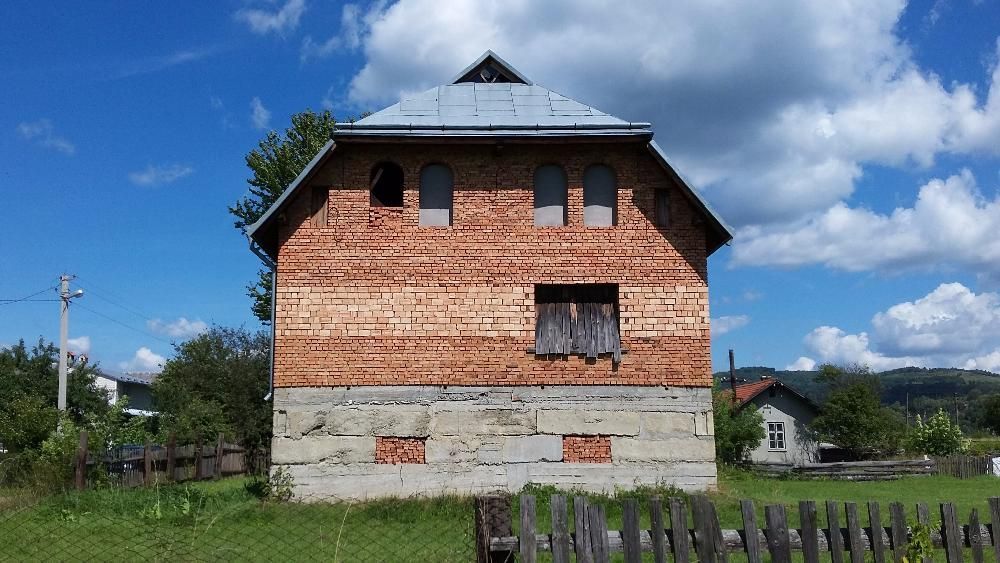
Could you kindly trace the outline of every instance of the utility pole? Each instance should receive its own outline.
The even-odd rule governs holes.
[[[83,295],[83,289],[70,293],[69,289],[69,282],[76,277],[64,273],[60,278],[60,350],[58,374],[58,391],[57,406],[60,411],[65,412],[67,408],[68,338],[68,317],[70,300]]]

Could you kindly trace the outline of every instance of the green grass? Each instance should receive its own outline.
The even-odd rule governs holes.
[[[0,490],[0,560],[50,560],[109,561],[132,560],[214,560],[467,561],[473,560],[473,504],[469,498],[395,499],[359,504],[339,503],[263,503],[243,489],[246,479],[227,479],[222,481],[131,490],[109,489],[55,495],[27,501],[13,491]],[[746,498],[754,500],[761,523],[765,504],[785,504],[792,527],[798,524],[798,500],[816,500],[824,523],[823,501],[881,502],[884,525],[888,523],[888,502],[899,501],[906,505],[908,519],[914,520],[916,502],[928,502],[933,520],[938,520],[938,501],[954,501],[964,521],[972,508],[978,508],[982,518],[988,515],[986,497],[1000,495],[1000,479],[990,477],[962,480],[946,477],[921,477],[883,482],[808,481],[768,479],[728,470],[721,475],[719,490],[713,494],[723,528],[741,528],[738,500]],[[622,499],[639,498],[644,508],[650,495],[671,496],[679,493],[669,489],[646,489],[609,495],[588,495],[591,501],[605,505],[611,529],[620,529]],[[524,492],[536,495],[539,530],[550,530],[549,497],[560,492],[553,488],[531,486]],[[860,512],[867,524],[867,512],[862,505]],[[642,525],[648,525],[648,515],[643,516]],[[516,512],[518,497],[511,499]]]

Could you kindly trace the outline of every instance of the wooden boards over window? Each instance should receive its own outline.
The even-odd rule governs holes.
[[[541,355],[561,355],[580,354],[592,359],[608,353],[617,364],[621,359],[621,347],[619,325],[618,284],[536,284],[535,289],[536,314],[535,353]]]

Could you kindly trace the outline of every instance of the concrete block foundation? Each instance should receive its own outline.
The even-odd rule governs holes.
[[[276,388],[272,458],[274,465],[285,469],[294,479],[296,493],[302,500],[339,499],[359,500],[390,496],[465,494],[518,490],[530,482],[600,492],[643,485],[671,485],[687,490],[704,490],[717,485],[710,388],[647,386],[544,386],[530,387],[366,386],[319,388]],[[563,436],[603,436],[611,439],[610,463],[568,463],[563,461]],[[425,463],[377,464],[375,457],[376,437],[421,438],[425,447]]]

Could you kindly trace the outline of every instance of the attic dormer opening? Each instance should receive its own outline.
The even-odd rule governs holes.
[[[531,81],[501,58],[491,51],[487,51],[471,65],[465,69],[453,80],[452,84],[463,83],[504,83],[531,84]]]
[[[370,174],[370,206],[375,207],[403,207],[404,174],[400,166],[391,162],[380,162],[373,167]]]

